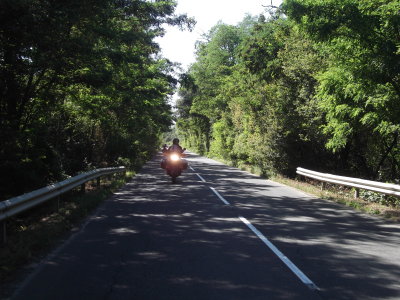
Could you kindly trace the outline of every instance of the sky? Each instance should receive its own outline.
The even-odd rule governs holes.
[[[246,14],[257,16],[265,12],[265,5],[271,5],[271,0],[177,0],[176,14],[182,14],[186,13],[189,17],[194,17],[197,22],[196,26],[192,32],[186,31],[181,31],[177,28],[168,26],[165,36],[156,40],[161,46],[163,56],[174,62],[182,63],[182,68],[186,70],[189,65],[195,62],[195,58],[194,54],[196,41],[201,39],[201,36],[206,33],[215,25],[220,21],[225,24],[236,25],[243,20]],[[272,0],[273,6],[279,6],[283,0]]]

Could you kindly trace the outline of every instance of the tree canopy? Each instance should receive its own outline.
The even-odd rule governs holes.
[[[285,0],[279,9],[257,17],[246,16],[238,25],[217,24],[196,44],[196,62],[180,77],[176,124],[177,130],[185,146],[198,152],[229,161],[236,165],[252,166],[266,175],[276,173],[293,176],[297,166],[328,172],[377,180],[397,181],[400,175],[400,146],[399,141],[400,119],[400,0]],[[3,198],[30,190],[92,168],[124,164],[130,167],[138,165],[160,144],[160,134],[168,130],[174,120],[168,100],[178,83],[174,75],[174,63],[162,57],[154,38],[164,34],[164,23],[190,29],[194,21],[186,16],[175,14],[176,1],[146,0],[55,1],[51,0],[0,0],[0,181],[0,191]]]
[[[293,176],[298,166],[366,178],[392,181],[399,178],[400,147],[398,138],[400,122],[399,90],[400,76],[400,0],[383,1],[369,0],[364,1],[346,0],[285,0],[280,8],[268,17],[248,18],[236,26],[217,24],[198,45],[196,61],[184,77],[180,92],[178,129],[187,146],[197,151],[227,160],[237,165],[246,164],[259,168],[265,174],[278,173]]]
[[[172,116],[168,98],[173,92],[177,81],[172,75],[173,64],[159,55],[160,48],[153,39],[164,34],[163,24],[190,28],[194,21],[186,16],[174,14],[176,1],[114,0],[79,1],[75,0],[62,1],[44,0],[0,0],[0,81],[1,85],[0,108],[0,180],[2,197],[21,193],[91,168],[121,164],[134,166],[147,157],[159,143],[160,134],[168,129],[172,122]]]

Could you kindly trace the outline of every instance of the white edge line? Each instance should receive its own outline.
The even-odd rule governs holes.
[[[304,284],[312,290],[319,290],[318,286],[315,285],[298,267],[291,262],[289,258],[288,258],[277,248],[259,231],[249,222],[246,218],[239,216],[239,219],[261,239],[279,258]]]
[[[215,189],[216,188],[211,187],[210,188],[217,196],[224,204],[229,205],[231,204],[221,196]]]
[[[202,176],[197,173],[196,174],[200,179],[202,182],[206,182],[206,181]]]
[[[202,182],[206,182],[206,181],[202,176],[197,173],[195,173],[200,179]],[[190,170],[191,169],[194,173],[195,171],[192,166],[189,166]]]

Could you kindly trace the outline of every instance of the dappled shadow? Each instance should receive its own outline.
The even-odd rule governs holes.
[[[172,184],[169,178],[159,166],[160,156],[149,162],[135,178],[106,202],[81,232],[54,255],[24,287],[15,299],[43,299],[320,299],[389,299],[400,298],[398,282],[400,275],[398,245],[400,234],[399,227],[345,209],[338,205],[314,198],[278,184],[198,156],[191,154],[188,158],[190,165],[206,180],[203,184],[190,168],[180,177],[177,184]],[[246,217],[323,290],[319,295],[305,287],[261,241],[239,220],[238,216]],[[218,190],[231,205],[224,205],[209,188],[211,186]]]
[[[356,212],[338,204],[312,197],[296,190],[229,167],[222,169],[219,164],[209,164],[205,158],[199,161],[193,160],[192,164],[196,171],[218,190],[231,205],[237,209],[237,213],[246,217],[262,232],[321,288],[323,298],[330,299],[400,299],[400,252],[398,246],[400,242],[400,226],[382,219]]]

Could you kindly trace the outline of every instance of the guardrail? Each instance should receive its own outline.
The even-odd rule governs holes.
[[[339,176],[326,173],[322,173],[298,167],[296,171],[297,174],[324,182],[327,182],[340,185],[352,187],[356,189],[355,193],[355,197],[359,197],[359,189],[362,189],[384,194],[391,195],[400,196],[400,185],[373,181],[355,178],[349,177]]]
[[[65,180],[28,193],[0,202],[0,223],[2,223],[2,233],[1,240],[6,243],[6,224],[5,220],[40,204],[48,200],[55,198],[68,191],[80,186],[84,189],[84,184],[89,181],[97,179],[97,184],[100,185],[99,181],[100,177],[120,172],[125,172],[126,168],[124,167],[116,167],[114,168],[103,168],[94,170],[69,178]]]

